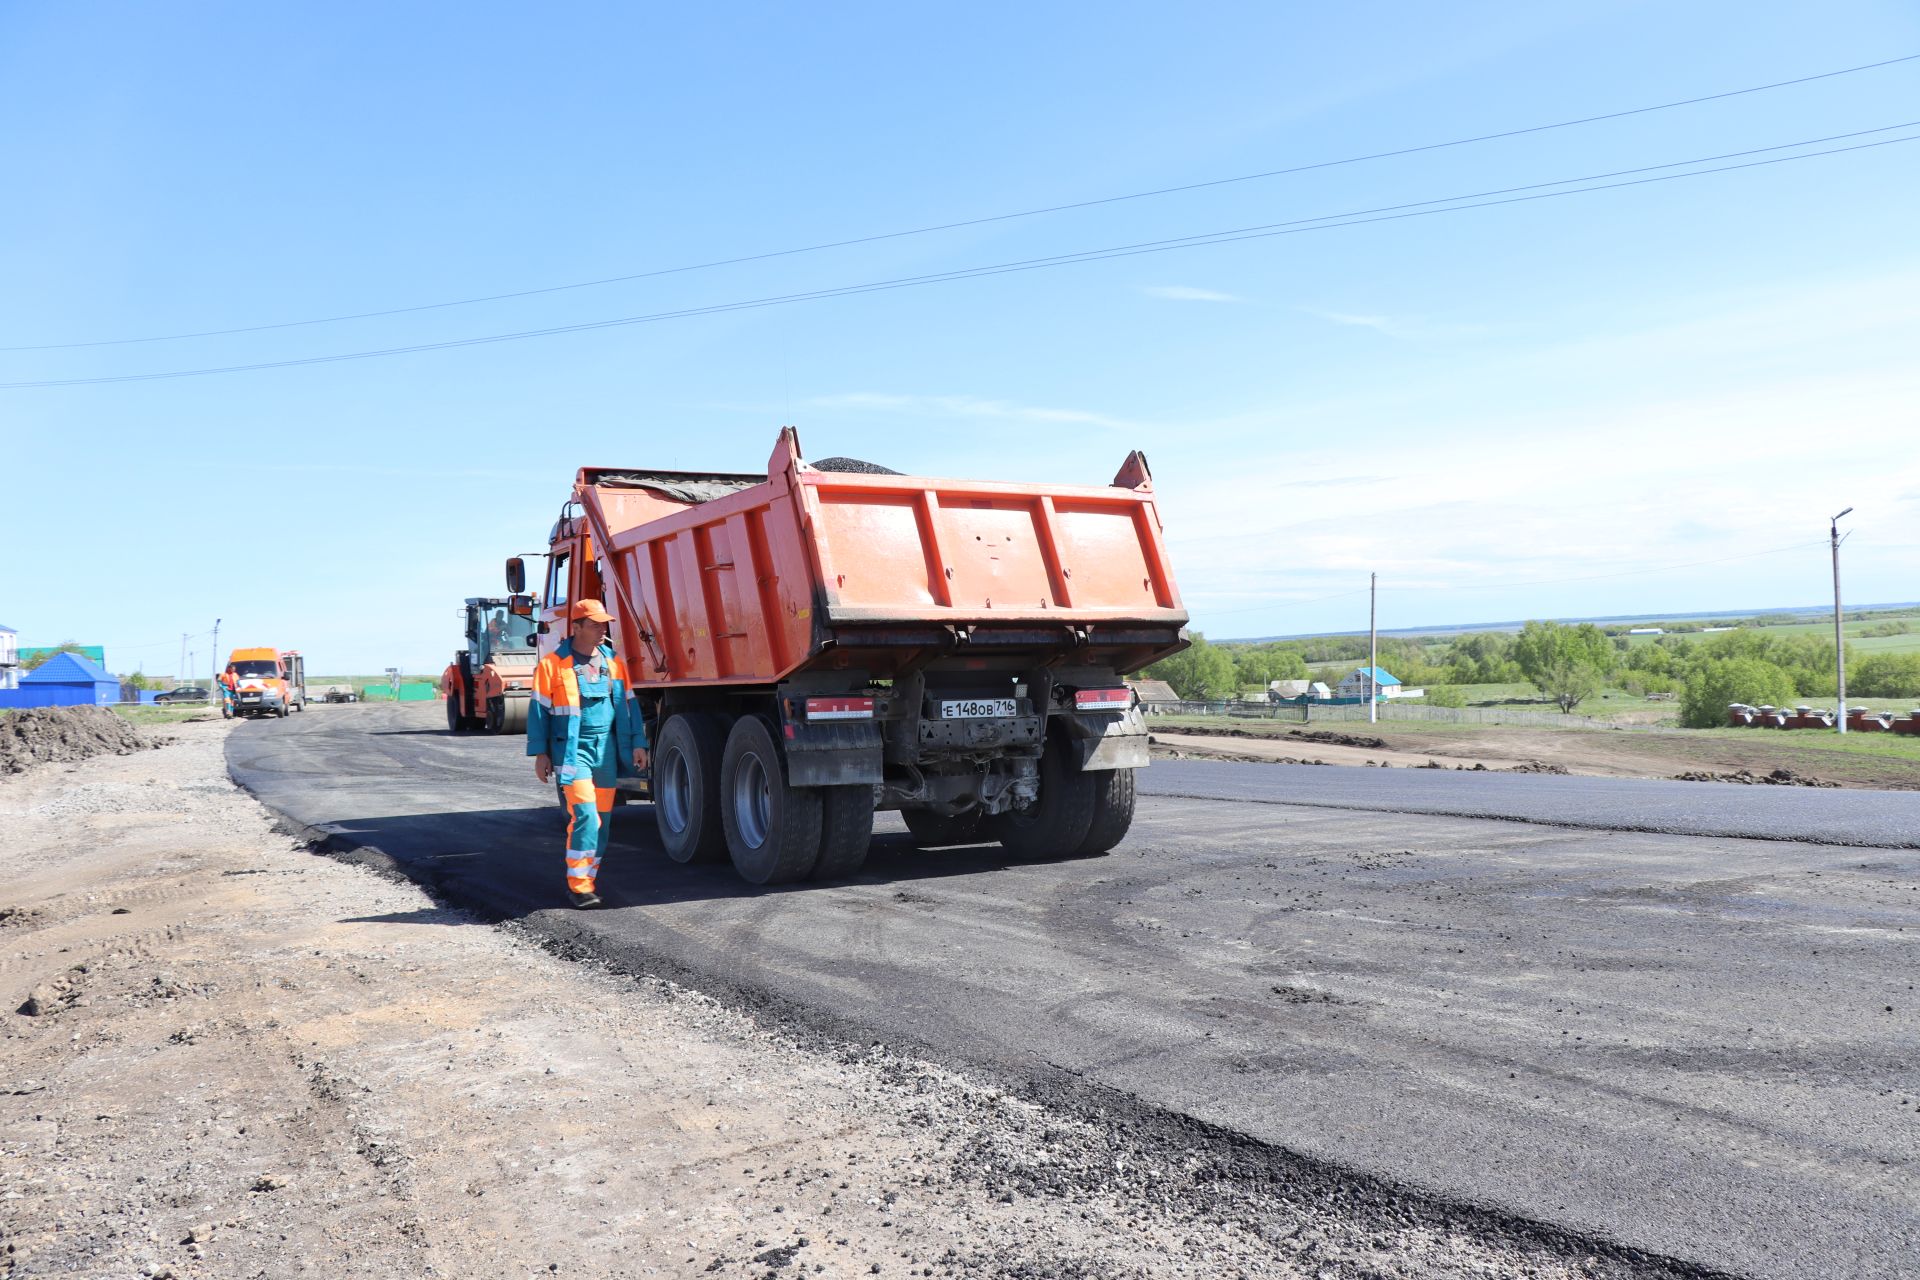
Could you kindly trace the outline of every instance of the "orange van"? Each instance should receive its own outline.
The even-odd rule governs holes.
[[[270,647],[235,648],[231,653],[225,674],[231,679],[235,713],[250,718],[266,714],[284,717],[292,710],[304,710],[305,701],[303,657],[298,651],[279,651]]]

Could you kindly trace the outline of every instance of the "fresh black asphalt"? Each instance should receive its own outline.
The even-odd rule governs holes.
[[[680,868],[661,854],[646,806],[620,809],[601,890],[613,909],[583,915],[562,909],[561,817],[515,741],[446,733],[433,705],[328,707],[235,729],[227,750],[234,777],[298,825],[385,853],[453,899],[616,962],[815,1012],[838,1032],[905,1045],[1016,1080],[1084,1082],[1364,1177],[1741,1275],[1791,1278],[1912,1276],[1920,1250],[1920,871],[1911,796],[1704,784],[1195,762],[1154,764],[1132,835],[1109,857],[1022,865],[991,846],[922,853],[884,816],[866,873],[850,882],[755,890],[722,868]],[[1791,832],[1876,846],[1783,840]]]
[[[1142,776],[1145,792],[1161,796],[1260,802],[1398,813],[1494,818],[1605,830],[1785,840],[1898,849],[1920,848],[1920,792],[1871,791],[1415,768],[1378,771],[1347,767],[1162,760]]]

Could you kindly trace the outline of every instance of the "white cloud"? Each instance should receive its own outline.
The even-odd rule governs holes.
[[[1811,603],[1827,592],[1824,515],[1872,494],[1879,554],[1857,553],[1859,599],[1908,599],[1919,563],[1909,502],[1920,492],[1920,456],[1910,445],[1920,427],[1920,374],[1904,356],[1920,327],[1911,271],[1892,280],[1820,281],[1654,317],[1638,328],[1546,346],[1502,342],[1416,376],[1338,398],[1269,404],[1186,429],[1185,436],[1232,452],[1237,483],[1223,483],[1206,457],[1163,449],[1154,460],[1171,553],[1197,626],[1219,636],[1325,630],[1364,622],[1364,598],[1328,600],[1379,571],[1392,625]],[[1365,459],[1392,469],[1364,488],[1297,483],[1354,474],[1354,440],[1366,440]]]
[[[1235,303],[1245,301],[1236,295],[1197,287],[1171,285],[1143,287],[1142,292],[1151,297],[1176,301],[1225,303]]]

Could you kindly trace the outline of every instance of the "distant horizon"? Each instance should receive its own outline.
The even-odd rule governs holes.
[[[1773,615],[1832,617],[1832,604],[1806,606],[1782,606],[1729,610],[1598,615],[1582,617],[1535,618],[1466,624],[1451,624],[1379,629],[1378,635],[1398,637],[1467,634],[1485,632],[1518,631],[1529,621],[1548,621],[1571,625],[1631,622],[1681,622],[1712,619],[1746,618]],[[1344,630],[1249,637],[1208,637],[1211,644],[1252,644],[1365,635],[1366,629]],[[1848,604],[1843,609],[1847,614],[1920,608],[1920,601]]]

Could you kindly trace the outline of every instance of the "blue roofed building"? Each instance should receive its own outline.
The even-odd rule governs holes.
[[[1345,677],[1337,685],[1338,697],[1356,699],[1364,702],[1370,698],[1377,700],[1400,696],[1400,681],[1384,669],[1375,667],[1360,667]]]
[[[97,663],[82,655],[60,652],[20,678],[16,688],[0,691],[0,707],[15,708],[114,704],[120,700],[120,681]]]

